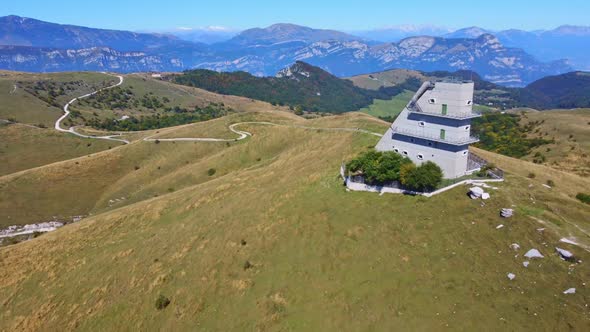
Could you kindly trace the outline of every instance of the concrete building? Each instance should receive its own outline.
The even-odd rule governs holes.
[[[472,119],[481,115],[472,112],[474,83],[470,81],[449,81],[425,82],[393,123],[375,148],[379,151],[394,151],[408,157],[417,165],[427,161],[432,161],[441,167],[445,178],[456,178],[470,173],[478,169],[479,163],[472,159],[468,150],[469,145],[478,141],[470,132]]]

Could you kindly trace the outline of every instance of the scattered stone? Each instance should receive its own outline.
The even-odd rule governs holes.
[[[516,243],[512,243],[510,246],[513,250],[517,250],[520,249],[520,245]]]
[[[544,258],[544,256],[536,249],[530,249],[524,256],[528,258]]]
[[[486,200],[490,198],[490,194],[485,192],[484,192],[481,197],[483,200]]]
[[[565,294],[575,294],[576,290],[575,288],[570,288],[566,290],[562,293]]]
[[[560,256],[561,259],[569,261],[574,259],[574,255],[570,251],[556,247],[556,250]]]
[[[502,207],[500,214],[502,217],[507,218],[512,217],[514,211],[513,209],[503,208]]]
[[[497,226],[496,229],[500,229],[504,227],[504,226],[505,225],[501,224]]]
[[[529,261],[524,261],[523,264],[524,267],[528,267],[529,263]]]
[[[538,228],[537,230],[538,232],[542,232],[546,229],[544,228]]]
[[[516,275],[515,277],[515,274],[511,273],[508,273],[507,276],[509,280],[511,280],[515,279]]]
[[[484,190],[482,188],[478,187],[471,187],[469,193],[470,198],[472,199],[476,199],[480,198],[484,194]]]
[[[551,189],[552,187],[546,184],[542,184],[542,186],[547,187],[545,188]]]
[[[578,243],[574,241],[567,238],[562,238],[561,237],[560,242],[571,244],[574,245],[578,245]]]

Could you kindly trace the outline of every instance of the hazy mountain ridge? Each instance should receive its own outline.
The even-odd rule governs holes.
[[[18,45],[19,47],[0,47],[0,63],[3,69],[35,71],[98,70],[125,72],[148,71],[177,71],[198,68],[226,71],[244,70],[258,76],[269,76],[299,60],[318,66],[337,76],[350,76],[358,74],[395,68],[405,68],[429,71],[470,69],[479,73],[487,80],[505,85],[524,85],[544,76],[567,72],[572,70],[564,61],[542,63],[520,48],[505,47],[500,39],[488,34],[481,35],[475,39],[420,36],[406,38],[397,43],[379,43],[334,30],[316,29],[290,24],[276,24],[266,28],[249,29],[224,42],[208,45],[181,40],[172,36],[97,29],[55,24],[32,19],[9,16],[0,19],[0,44]],[[473,28],[470,35],[478,34],[480,30]]]

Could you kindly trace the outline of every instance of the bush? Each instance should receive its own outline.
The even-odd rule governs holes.
[[[530,172],[527,176],[528,178],[533,179],[536,177],[536,174],[532,172]]]
[[[160,295],[157,299],[155,303],[155,305],[156,309],[161,310],[165,309],[170,303],[171,302],[166,296],[162,295]]]
[[[441,183],[443,176],[441,168],[433,162],[429,161],[417,167],[413,166],[413,164],[405,165],[403,167],[400,171],[400,179],[402,184],[409,189],[417,191],[432,191]]]
[[[212,168],[210,168],[207,172],[208,176],[212,176],[216,173],[216,169]]]
[[[361,173],[364,177],[366,183],[373,184],[381,184],[400,180],[400,168],[404,165],[413,163],[407,158],[403,157],[396,153],[391,151],[384,152],[380,152],[373,150],[369,150],[351,161],[347,164],[347,168],[350,172],[357,173]]]
[[[553,180],[547,180],[547,185],[551,187],[555,187],[555,184]]]
[[[590,195],[588,194],[582,193],[578,193],[576,196],[577,199],[584,203],[589,204],[590,204]]]

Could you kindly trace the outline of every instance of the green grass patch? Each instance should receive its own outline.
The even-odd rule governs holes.
[[[406,90],[405,91],[395,96],[389,100],[385,100],[375,99],[372,104],[365,108],[360,109],[360,113],[361,112],[377,117],[382,118],[393,118],[397,116],[404,108],[410,100],[414,93],[410,91]]]

